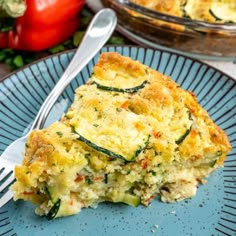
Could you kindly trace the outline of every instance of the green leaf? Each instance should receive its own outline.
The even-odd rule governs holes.
[[[1,62],[5,60],[7,56],[7,53],[3,50],[1,51],[0,52],[0,60]]]
[[[124,43],[124,38],[117,36],[113,36],[108,40],[108,44],[124,44],[125,42]]]
[[[74,33],[73,38],[73,44],[75,47],[79,46],[79,45],[81,42],[83,38],[85,32],[81,31],[78,31]]]
[[[4,62],[12,69],[16,69],[14,65],[13,60],[12,58],[6,58]]]
[[[32,62],[36,59],[35,55],[26,55],[28,56],[24,57],[25,64],[31,63]]]
[[[63,45],[67,46],[71,44],[72,43],[71,39],[66,40],[63,44]]]
[[[57,45],[49,49],[48,51],[53,54],[61,52],[65,50],[66,49],[64,45],[62,44],[58,44],[60,45]]]
[[[56,132],[56,134],[60,137],[64,136],[62,135],[64,134],[60,131]]]
[[[79,28],[80,30],[84,30],[87,29],[88,26],[93,17],[93,15],[90,10],[89,10],[85,8],[83,8],[80,15],[80,24]]]
[[[4,50],[0,50],[0,62],[6,61],[5,60],[9,57],[13,57],[11,56],[15,54],[14,53],[13,50],[9,49],[2,49]]]
[[[22,67],[25,63],[24,64],[23,57],[21,55],[17,55],[13,60],[13,64],[18,68]]]
[[[1,50],[0,51],[0,62],[4,62],[6,64],[13,70],[17,69],[35,60],[36,59],[35,54],[36,53],[20,51],[9,49],[3,49]]]

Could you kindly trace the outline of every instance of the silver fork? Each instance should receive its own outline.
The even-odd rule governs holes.
[[[99,11],[95,16],[90,24],[80,45],[71,61],[69,65],[59,80],[42,105],[28,133],[24,136],[18,139],[8,146],[6,150],[2,154],[0,160],[1,167],[0,168],[2,171],[0,175],[0,181],[2,181],[0,188],[0,192],[6,189],[14,180],[14,168],[16,164],[21,164],[22,160],[22,155],[24,152],[25,145],[28,135],[31,131],[35,129],[42,129],[46,119],[52,107],[60,95],[71,81],[86,65],[98,52],[106,42],[109,38],[113,32],[116,26],[117,22],[117,18],[115,12],[110,9],[106,8]],[[0,199],[0,207],[6,204],[13,196],[13,194],[9,188],[2,196]]]

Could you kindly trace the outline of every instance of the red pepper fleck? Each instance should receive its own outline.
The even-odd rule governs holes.
[[[82,175],[77,175],[76,179],[73,181],[78,182],[80,182],[84,180],[86,178]]]
[[[145,156],[145,158],[141,160],[141,165],[143,169],[147,169],[148,165],[148,160]]]
[[[155,138],[159,138],[161,136],[161,132],[155,131],[154,130],[153,135]]]
[[[126,109],[128,107],[129,103],[128,99],[127,101],[124,102],[121,106],[121,108]]]
[[[69,205],[71,205],[71,207],[74,203],[73,198],[71,201],[70,199]]]
[[[95,180],[103,180],[105,178],[102,176],[98,176],[93,179]]]
[[[24,191],[23,194],[26,195],[33,195],[35,193],[33,191],[27,192],[28,191]]]
[[[153,195],[147,199],[146,202],[149,204],[151,201],[152,200],[156,197]]]

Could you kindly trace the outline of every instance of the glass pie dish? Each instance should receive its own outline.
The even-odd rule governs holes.
[[[154,1],[148,0],[102,0],[103,6],[111,8],[115,10],[118,16],[120,28],[130,33],[137,36],[137,40],[142,44],[149,41],[148,46],[159,45],[167,49],[196,57],[207,59],[236,60],[236,1],[234,0],[185,0],[158,0]]]

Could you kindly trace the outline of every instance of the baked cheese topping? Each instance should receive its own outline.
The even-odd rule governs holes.
[[[132,2],[150,9],[174,16],[190,18],[190,19],[209,22],[214,23],[236,23],[236,1],[234,0],[176,0],[131,0]]]
[[[205,183],[208,176],[219,167],[223,165],[224,160],[231,147],[226,134],[211,119],[207,113],[198,103],[193,93],[184,90],[167,76],[160,73],[138,62],[114,52],[101,54],[99,60],[89,81],[76,90],[74,101],[67,113],[61,119],[44,129],[32,131],[27,142],[24,160],[21,166],[15,168],[16,181],[12,187],[15,200],[20,199],[28,200],[38,204],[36,213],[40,215],[46,215],[48,219],[75,214],[85,207],[95,206],[103,201],[120,202],[134,206],[141,204],[147,206],[156,196],[160,196],[161,200],[167,202],[173,202],[192,197],[196,194],[198,183]]]

